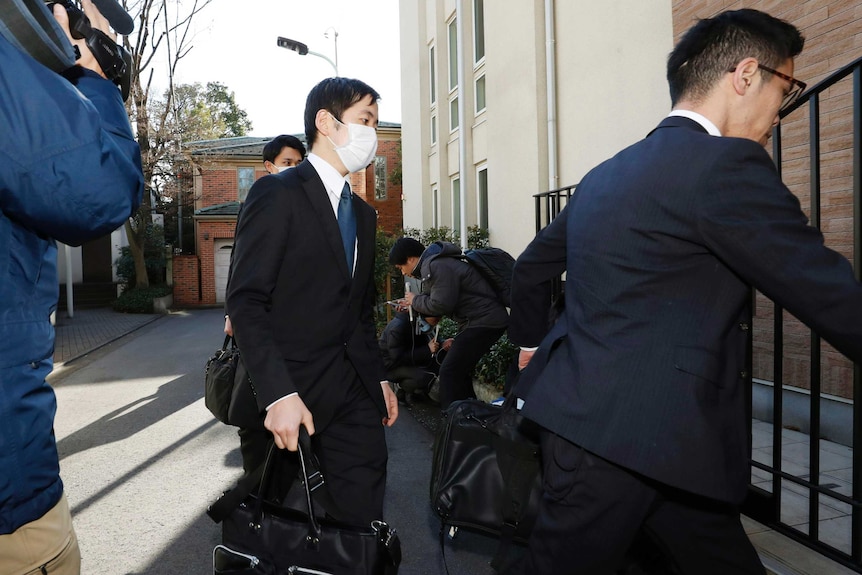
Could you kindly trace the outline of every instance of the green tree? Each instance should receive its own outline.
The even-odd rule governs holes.
[[[245,111],[240,108],[236,102],[234,94],[226,85],[218,82],[208,82],[205,87],[200,83],[174,85],[172,96],[167,90],[159,104],[164,105],[168,102],[172,102],[172,109],[166,116],[173,138],[177,141],[191,141],[243,136],[251,130],[252,125]]]

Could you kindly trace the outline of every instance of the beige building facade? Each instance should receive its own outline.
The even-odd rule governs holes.
[[[591,167],[645,136],[671,108],[663,69],[674,40],[671,0],[608,0],[600,3],[577,0],[537,0],[529,3],[506,0],[415,0],[400,3],[404,225],[413,228],[480,226],[489,229],[491,243],[518,255],[535,234],[534,194],[577,183]]]

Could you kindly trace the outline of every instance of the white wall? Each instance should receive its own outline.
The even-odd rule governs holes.
[[[583,0],[554,0],[556,73],[558,168],[560,186],[576,184],[590,168],[646,135],[670,109],[665,78],[665,62],[673,44],[671,0],[605,0],[596,3]],[[489,226],[492,244],[518,255],[535,234],[534,194],[548,191],[548,126],[546,62],[545,2],[485,1],[485,67],[487,111],[478,118],[473,115],[473,0],[460,0],[464,27],[464,45],[461,56],[466,85],[459,89],[460,104],[466,107],[467,164],[462,189],[468,199],[468,226],[477,223],[475,184],[476,165],[487,162],[489,193]],[[432,226],[430,187],[436,182],[441,192],[441,225],[450,223],[450,177],[458,171],[458,136],[450,137],[448,127],[448,52],[447,23],[457,0],[415,0],[401,3],[402,89],[402,145],[404,172],[404,225],[421,229]],[[430,147],[428,45],[432,40],[436,47],[438,144]]]

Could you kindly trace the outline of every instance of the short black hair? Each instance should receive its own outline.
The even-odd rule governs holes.
[[[379,94],[367,84],[359,80],[341,77],[326,78],[316,85],[307,96],[304,118],[306,139],[309,147],[313,148],[318,133],[315,123],[317,112],[322,109],[328,110],[337,120],[341,121],[342,114],[351,106],[370,95],[373,101],[377,102],[380,98]]]
[[[389,253],[388,260],[391,265],[404,265],[409,257],[420,257],[425,250],[425,246],[416,239],[408,237],[400,237],[394,244]]]
[[[283,134],[274,138],[263,147],[263,162],[268,161],[272,163],[285,147],[289,147],[297,150],[303,159],[306,157],[306,149],[298,137]]]
[[[795,26],[761,11],[750,9],[721,12],[712,18],[701,20],[687,31],[668,57],[667,76],[672,104],[676,105],[682,98],[698,100],[706,96],[723,75],[733,70],[740,61],[749,57],[755,58],[764,65],[775,68],[802,52],[805,39]]]

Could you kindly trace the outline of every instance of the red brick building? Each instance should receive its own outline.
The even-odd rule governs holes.
[[[262,162],[262,148],[272,138],[240,137],[191,143],[195,165],[193,180],[194,203],[195,255],[174,255],[173,267],[174,305],[182,307],[219,304],[224,302],[227,277],[239,209],[252,184],[259,178],[267,175]],[[378,128],[378,149],[374,162],[365,169],[351,176],[351,186],[354,192],[375,208],[378,214],[378,226],[387,232],[395,233],[402,228],[402,205],[400,124],[381,122]],[[303,142],[305,136],[297,135]]]

